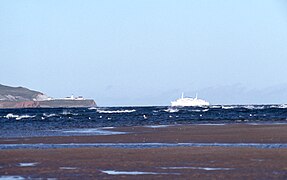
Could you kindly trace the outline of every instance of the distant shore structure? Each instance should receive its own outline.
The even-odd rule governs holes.
[[[189,106],[194,107],[199,106],[199,107],[203,106],[207,106],[211,104],[210,103],[202,99],[199,99],[196,93],[196,97],[195,98],[185,97],[184,98],[184,94],[183,92],[181,97],[182,98],[180,98],[176,100],[171,102],[171,106],[180,107],[187,107]]]
[[[22,87],[15,87],[5,86],[0,84],[0,108],[69,108],[92,107],[97,107],[96,102],[92,99],[86,99],[82,96],[75,97],[74,95],[69,96],[71,97],[59,98],[52,98],[41,92],[35,91]]]
[[[40,99],[38,97],[37,101],[53,100],[87,100],[82,96],[77,96],[77,97],[72,94],[72,95],[67,97],[61,98],[57,98],[47,97],[43,99],[44,98]]]

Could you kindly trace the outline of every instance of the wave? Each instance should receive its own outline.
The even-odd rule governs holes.
[[[199,110],[201,109],[195,109],[197,110],[190,110],[193,112],[206,112],[210,110],[208,109]]]
[[[5,116],[7,119],[14,118],[17,120],[20,120],[26,118],[32,118],[36,116],[34,115],[35,116],[25,115],[15,115],[11,113],[10,113]]]
[[[287,108],[287,104],[281,104],[283,105],[279,105],[278,108],[283,108],[283,109]]]
[[[129,110],[101,110],[97,109],[97,112],[100,113],[106,113],[110,114],[115,113],[131,113],[137,111],[135,109]]]
[[[69,111],[65,110],[60,114],[64,115],[68,115],[66,116],[72,115],[77,116],[78,114],[77,113],[73,113]]]
[[[19,115],[15,115],[11,113],[10,113],[5,116],[4,117],[8,119],[12,118],[16,118],[20,116]]]
[[[222,109],[232,109],[237,108],[237,106],[222,106]]]
[[[58,115],[55,114],[48,114],[44,113],[43,116],[48,117],[53,117]]]
[[[263,109],[266,107],[262,106],[258,106],[248,105],[243,107],[247,109],[253,110],[256,109],[254,110],[259,109]]]
[[[163,110],[166,112],[172,113],[179,112],[179,110],[175,108],[170,108]]]
[[[18,117],[17,116],[16,120],[20,120],[26,118],[32,118],[36,116],[34,115],[35,116],[26,115],[22,115]]]
[[[209,106],[209,108],[217,108],[215,109],[219,108],[218,109],[222,107],[221,105],[211,105],[213,106]]]

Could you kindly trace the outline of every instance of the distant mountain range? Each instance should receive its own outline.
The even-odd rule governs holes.
[[[94,100],[90,99],[85,99],[82,97],[74,98],[73,96],[68,98],[58,99],[54,99],[48,96],[41,92],[28,89],[29,88],[21,87],[12,87],[0,84],[0,108],[32,108],[43,107],[48,108],[69,107],[92,107],[96,106],[96,104]]]

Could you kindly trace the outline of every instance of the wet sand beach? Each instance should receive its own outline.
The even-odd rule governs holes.
[[[287,148],[270,148],[205,146],[205,147],[176,147],[146,148],[116,148],[112,147],[108,148],[104,147],[96,148],[59,148],[55,149],[51,148],[45,149],[12,149],[0,150],[0,177],[9,177],[14,176],[36,178],[76,179],[80,178],[91,179],[205,179],[287,179]],[[142,127],[124,127],[107,129],[110,131],[129,132],[126,134],[98,136],[82,136],[18,138],[0,138],[0,144],[34,144],[41,143],[45,144],[94,143],[174,143],[227,143],[232,144],[241,143],[250,144],[254,143],[261,144],[287,144],[287,125],[263,125],[231,124],[229,125],[186,125]]]

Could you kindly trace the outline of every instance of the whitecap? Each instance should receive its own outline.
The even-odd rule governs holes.
[[[190,110],[193,112],[202,112],[202,110],[201,110],[195,109],[197,110]]]
[[[48,117],[53,117],[58,115],[55,114],[48,114],[44,113],[43,116]]]
[[[69,111],[65,110],[60,114],[65,115],[75,115],[75,116],[79,114],[75,113],[72,113]]]
[[[4,117],[8,118],[6,119],[15,118],[19,117],[19,115],[15,115],[11,113],[8,114]]]
[[[101,110],[97,109],[97,112],[100,113],[106,113],[110,114],[115,113],[131,113],[137,111],[135,109],[129,110],[113,110],[115,111],[109,110]]]
[[[287,104],[281,104],[283,105],[279,105],[278,108],[285,108],[283,109],[287,108]]]
[[[236,106],[222,106],[222,109],[232,109],[236,108]]]
[[[173,108],[169,108],[164,110],[165,112],[174,113],[179,112],[179,109]]]
[[[22,116],[18,116],[16,119],[16,120],[20,120],[26,118],[32,118],[36,116],[34,115],[35,116],[25,115],[20,115]]]
[[[190,110],[193,112],[205,112],[209,111],[209,109],[205,109],[201,110],[200,109],[196,109],[194,110]]]
[[[221,108],[221,105],[211,105],[213,106],[208,106],[211,108]]]
[[[244,106],[244,108],[252,110],[255,109],[264,109],[264,106],[260,106],[246,105],[248,106]]]

